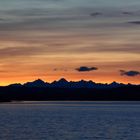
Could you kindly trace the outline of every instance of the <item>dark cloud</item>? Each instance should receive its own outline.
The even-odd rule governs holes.
[[[132,14],[134,13],[125,11],[121,13],[124,15],[134,15]]]
[[[80,72],[84,72],[97,70],[98,68],[97,67],[93,67],[81,66],[81,67],[74,69]]]
[[[124,76],[124,75],[133,77],[134,76],[140,75],[140,72],[139,71],[129,70],[131,71],[120,70],[121,75]]]
[[[5,19],[4,18],[0,18],[0,21],[4,21]]]
[[[91,13],[90,16],[95,17],[103,14],[99,12],[93,12],[95,13]]]
[[[131,21],[127,23],[133,24],[140,25],[140,21]]]

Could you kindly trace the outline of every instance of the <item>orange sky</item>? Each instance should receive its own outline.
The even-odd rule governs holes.
[[[98,82],[109,83],[113,81],[128,83],[140,84],[140,74],[130,75],[126,74],[122,76],[119,70],[123,70],[127,72],[131,71],[140,72],[140,24],[139,19],[140,13],[138,12],[140,4],[139,0],[129,1],[126,5],[125,0],[108,0],[106,3],[101,0],[94,0],[94,2],[81,0],[49,1],[28,1],[14,0],[12,1],[8,0],[5,2],[2,1],[0,7],[1,11],[0,16],[0,85],[6,85],[11,83],[20,82],[22,83],[40,78],[46,81],[50,82],[54,80],[57,80],[63,77],[69,80],[82,80],[80,79],[91,80]],[[95,67],[99,68],[96,70],[81,72],[75,69],[83,66],[88,67],[86,68]],[[94,13],[98,13],[98,15],[94,17]]]

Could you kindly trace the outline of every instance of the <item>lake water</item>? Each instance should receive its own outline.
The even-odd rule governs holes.
[[[140,102],[25,102],[23,103],[0,104],[0,140],[140,140]]]

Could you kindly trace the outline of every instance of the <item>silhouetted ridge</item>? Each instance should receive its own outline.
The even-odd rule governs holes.
[[[15,83],[15,84],[8,85],[11,87],[22,87],[23,85],[19,83]]]
[[[30,87],[47,87],[48,84],[43,81],[44,80],[38,79],[32,82],[28,82],[23,85],[23,86]]]
[[[82,81],[70,81],[70,82],[65,79],[66,78],[61,78],[60,80],[52,82],[53,83],[49,83],[42,81],[44,80],[38,79],[32,82],[28,82],[22,85],[20,84],[13,84],[8,86],[14,86],[18,87],[16,86],[20,87],[18,86],[33,87],[44,87],[48,88],[46,87],[55,88],[102,88],[100,89],[105,88],[113,88],[126,86],[130,85],[128,86],[132,86],[132,84],[124,84],[115,82],[115,81],[109,84],[106,84],[96,83],[90,80],[91,81],[80,80]]]
[[[28,82],[22,85],[20,84],[12,84],[8,86],[2,87],[0,87],[0,102],[19,101],[34,101],[32,100],[41,101],[50,101],[59,100],[57,101],[64,100],[85,100],[83,101],[92,100],[105,100],[109,101],[109,100],[113,101],[113,100],[117,101],[124,100],[122,101],[135,100],[139,100],[140,102],[140,85],[125,84],[114,82],[110,84],[106,84],[96,83],[92,81],[88,81],[82,80],[77,82],[73,81],[67,81],[67,80],[63,78],[59,80],[51,83],[44,82],[43,80],[39,79],[32,82]]]
[[[50,87],[54,87],[65,88],[69,87],[69,83],[66,79],[62,78],[60,80],[52,82],[50,85]]]
[[[64,78],[62,78],[57,82],[62,83],[68,83],[68,81]]]

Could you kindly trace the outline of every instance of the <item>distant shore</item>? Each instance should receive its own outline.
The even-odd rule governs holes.
[[[11,86],[7,87],[0,87],[0,102],[27,101],[140,101],[140,86],[126,86],[111,88],[67,88],[56,88],[36,87],[26,87],[24,86],[20,87]]]

